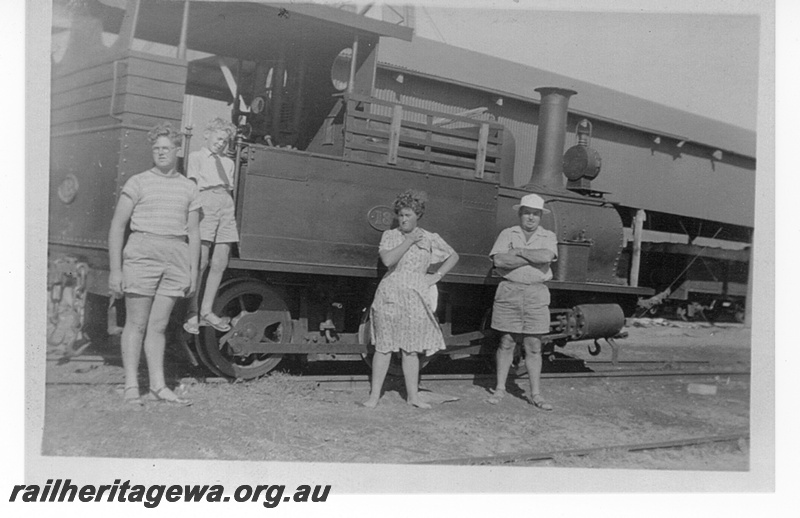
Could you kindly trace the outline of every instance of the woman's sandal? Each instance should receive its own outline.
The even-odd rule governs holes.
[[[179,397],[166,386],[164,386],[157,390],[150,389],[151,398],[157,401],[180,406],[189,406],[193,403],[191,400]],[[166,397],[164,397],[164,390],[168,391],[169,395]],[[169,397],[170,394],[172,397]]]
[[[486,399],[486,402],[490,404],[495,405],[499,404],[506,395],[506,390],[495,390],[490,397]]]
[[[199,326],[208,326],[212,327],[218,331],[222,332],[226,332],[230,331],[231,327],[229,323],[229,319],[227,317],[221,318],[212,313],[208,313],[200,316]]]
[[[140,395],[138,386],[130,386],[124,388],[123,393],[124,400],[126,404],[136,406],[142,406],[145,404],[142,400]],[[129,394],[131,391],[135,391],[135,397],[133,397]]]
[[[547,411],[553,411],[553,406],[545,401],[543,397],[539,394],[535,394],[530,398],[528,399],[528,403],[539,409]]]

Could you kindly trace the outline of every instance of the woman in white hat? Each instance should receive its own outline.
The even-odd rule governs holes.
[[[396,197],[394,208],[399,227],[384,232],[379,247],[380,259],[389,269],[379,284],[371,310],[371,335],[376,349],[372,362],[371,394],[364,406],[372,408],[378,404],[383,384],[391,359],[392,352],[401,351],[408,404],[422,408],[431,408],[418,397],[419,353],[430,355],[446,347],[435,313],[436,283],[454,267],[458,260],[458,254],[437,234],[429,232],[417,226],[419,220],[424,214],[427,198],[424,192],[409,190]],[[435,273],[427,274],[429,265],[442,263]]]
[[[525,363],[529,374],[530,386],[529,403],[539,409],[552,410],[552,406],[541,397],[540,386],[542,336],[550,331],[550,316],[549,312],[550,294],[545,282],[552,278],[551,263],[557,259],[557,240],[554,233],[540,226],[542,214],[551,212],[544,207],[544,200],[536,194],[530,194],[523,197],[513,208],[519,216],[520,224],[503,230],[499,235],[489,255],[493,261],[496,271],[503,279],[498,286],[494,301],[491,327],[502,333],[496,356],[497,368],[497,385],[488,402],[497,405],[506,394],[506,383],[509,370],[513,360],[516,342],[521,339],[525,350]]]

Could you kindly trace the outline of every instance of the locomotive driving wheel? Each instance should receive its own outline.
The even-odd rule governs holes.
[[[252,280],[244,280],[224,287],[214,304],[214,312],[221,317],[229,317],[231,328],[228,332],[220,332],[209,326],[203,327],[198,344],[198,352],[201,359],[209,369],[221,376],[240,379],[252,379],[263,375],[275,368],[282,358],[282,354],[242,354],[238,348],[252,342],[288,343],[291,339],[291,316],[283,299],[273,288],[263,282]]]
[[[367,353],[361,355],[365,363],[372,369],[372,358],[375,352],[375,348],[372,339],[370,329],[370,309],[366,308],[363,312],[358,332],[359,343],[366,345]],[[390,375],[399,377],[403,375],[402,366],[402,352],[392,352],[388,373]],[[418,355],[419,359],[419,367],[420,371],[428,364],[433,357],[422,353]]]

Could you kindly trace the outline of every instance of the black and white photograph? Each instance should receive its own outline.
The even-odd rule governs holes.
[[[238,512],[329,513],[327,499],[367,494],[375,507],[405,495],[493,495],[480,509],[458,500],[446,509],[488,513],[507,509],[499,495],[608,494],[770,494],[776,491],[775,191],[776,27],[783,2],[598,1],[370,2],[223,0],[38,0],[27,4],[25,24],[25,191],[24,351],[16,390],[24,424],[24,476],[9,484],[10,502],[110,501],[130,512],[182,502],[230,502]],[[562,515],[594,509],[587,501],[574,508],[548,500]],[[648,510],[641,499],[628,512]]]

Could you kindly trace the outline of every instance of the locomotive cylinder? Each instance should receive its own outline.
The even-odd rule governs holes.
[[[625,320],[624,314],[622,308],[616,304],[589,304],[585,305],[579,305],[573,308],[575,320],[575,326],[574,333],[572,337],[575,340],[605,338],[612,337],[618,334],[624,326]]]
[[[542,95],[539,111],[538,128],[536,147],[532,174],[528,186],[532,184],[557,189],[563,189],[562,172],[562,163],[566,134],[567,114],[569,98],[578,92],[567,89],[552,87],[542,87],[534,89]]]

